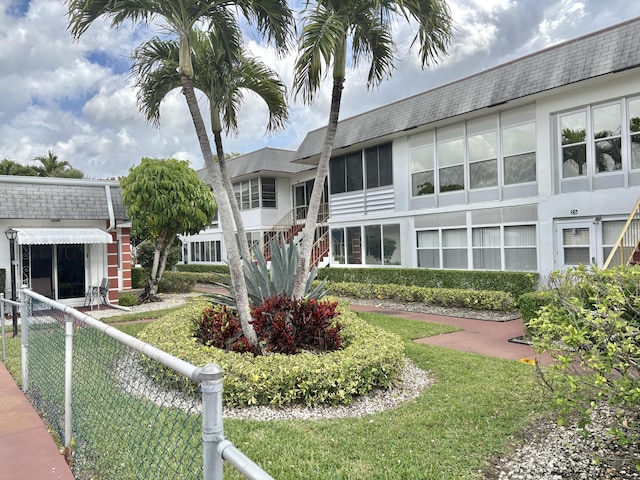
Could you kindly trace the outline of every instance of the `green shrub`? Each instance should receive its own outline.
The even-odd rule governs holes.
[[[428,288],[413,286],[350,283],[344,282],[328,282],[326,287],[332,295],[356,298],[368,298],[391,299],[407,302],[419,302],[447,307],[471,308],[481,310],[510,311],[516,309],[516,304],[511,294],[499,291],[482,291],[455,289]]]
[[[195,365],[204,365],[211,362],[219,363],[224,373],[223,401],[226,406],[269,405],[280,406],[299,402],[310,406],[322,404],[349,404],[356,397],[376,388],[389,388],[404,367],[403,345],[400,338],[367,324],[346,307],[340,306],[341,337],[343,341],[342,350],[321,354],[303,353],[295,355],[275,354],[255,357],[251,354],[241,354],[204,346],[194,338],[194,321],[202,315],[203,303],[194,302],[178,312],[172,313],[149,325],[139,335],[140,339]],[[197,392],[197,386],[184,377],[160,366],[157,362],[147,362],[141,357],[148,374],[159,383],[165,386]]]
[[[147,270],[141,267],[135,267],[131,269],[132,288],[135,289],[145,288],[148,284],[149,274]]]
[[[588,414],[596,403],[604,401],[615,407],[635,411],[640,401],[640,378],[637,373],[640,362],[640,270],[635,267],[600,270],[582,266],[563,272],[554,272],[549,276],[548,289],[553,301],[542,308],[538,316],[529,322],[536,351],[547,352],[556,362],[550,370],[541,372],[541,377],[552,393],[558,405],[565,414],[576,412],[583,413],[588,422]],[[620,431],[624,430],[625,421],[621,416],[616,427]]]
[[[326,279],[332,282],[342,282],[368,284],[390,284],[434,288],[499,291],[510,293],[514,299],[518,299],[522,294],[538,290],[539,274],[532,272],[479,271],[463,270],[436,270],[411,268],[344,268],[328,267],[318,270],[317,279]]]
[[[134,306],[138,304],[137,297],[134,293],[120,293],[119,297],[118,304],[122,306],[128,306],[126,307]]]
[[[176,272],[165,271],[158,286],[158,291],[164,293],[188,293],[192,291],[197,281],[191,276]]]
[[[538,316],[538,313],[543,306],[548,305],[552,302],[553,296],[547,291],[540,291],[523,294],[518,300],[518,305],[524,325],[528,325],[529,321]]]
[[[229,267],[226,265],[203,264],[197,263],[199,264],[177,264],[175,267],[176,270],[180,272],[201,273],[212,273],[225,275],[229,275]]]

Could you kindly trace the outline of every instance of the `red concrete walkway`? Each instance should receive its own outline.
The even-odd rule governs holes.
[[[5,480],[73,480],[73,475],[41,419],[18,387],[2,362],[0,362],[0,479]]]
[[[535,352],[531,346],[510,342],[509,339],[523,335],[524,329],[521,319],[502,322],[471,319],[393,310],[376,307],[358,305],[353,303],[349,306],[355,311],[363,311],[401,317],[407,319],[439,323],[461,328],[461,331],[439,335],[417,340],[417,342],[438,346],[511,360],[530,359],[536,358]],[[537,358],[542,365],[551,365],[551,360],[547,355]]]
[[[4,365],[0,361],[0,480],[45,480],[50,479],[73,480],[71,472],[42,421],[16,384]],[[464,330],[418,340],[419,342],[512,360],[519,360],[523,358],[534,358],[534,351],[530,346],[508,342],[509,339],[524,334],[521,320],[502,322],[485,321],[393,310],[352,304],[352,310],[378,313],[410,319],[447,324]],[[549,364],[549,358],[542,358],[542,364]]]

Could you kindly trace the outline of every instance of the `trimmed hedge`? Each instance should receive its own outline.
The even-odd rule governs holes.
[[[211,264],[177,264],[175,267],[176,270],[180,272],[203,273],[214,273],[228,275],[229,273],[229,268],[227,265]]]
[[[158,292],[167,293],[188,293],[192,291],[196,284],[196,278],[190,275],[186,275],[178,272],[165,271],[163,274],[158,287]]]
[[[427,288],[415,286],[368,284],[341,282],[328,282],[325,286],[332,295],[359,298],[368,298],[391,299],[407,302],[421,302],[446,307],[471,308],[481,310],[510,311],[515,310],[517,306],[515,301],[511,294],[498,291],[483,291],[437,288]]]
[[[539,274],[532,272],[520,272],[457,270],[439,270],[408,268],[343,268],[327,267],[318,270],[318,280],[326,279],[332,282],[343,282],[367,284],[390,284],[432,288],[444,288],[451,289],[500,291],[510,293],[514,299],[518,299],[522,294],[538,290]]]
[[[543,306],[551,304],[553,300],[553,297],[551,293],[547,291],[538,291],[536,292],[528,293],[521,295],[518,301],[520,311],[522,319],[525,325],[531,320],[538,317],[539,311]]]
[[[196,302],[149,325],[139,335],[140,339],[195,365],[202,366],[210,362],[218,363],[224,371],[223,403],[227,406],[268,405],[281,406],[298,402],[310,406],[322,404],[350,404],[356,396],[364,394],[376,388],[389,388],[404,367],[403,345],[400,338],[367,324],[345,306],[340,306],[341,314],[338,320],[342,326],[343,348],[337,351],[321,354],[304,353],[293,355],[274,354],[263,356],[256,356],[225,351],[200,344],[194,336],[194,324],[201,314],[205,304]],[[153,361],[140,357],[148,375],[163,386],[196,392],[198,388],[193,382]]]

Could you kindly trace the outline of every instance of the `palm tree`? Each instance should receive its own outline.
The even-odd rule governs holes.
[[[47,155],[33,157],[35,161],[40,162],[41,166],[34,167],[39,177],[77,178],[83,178],[84,174],[78,170],[72,167],[72,166],[67,160],[59,160],[58,156],[53,151],[49,150]]]
[[[100,0],[68,0],[69,26],[72,35],[77,39],[82,36],[94,21],[103,17],[110,20],[112,27],[117,27],[127,21],[145,24],[158,19],[167,30],[178,38],[179,44],[178,73],[189,109],[217,203],[219,216],[227,249],[231,279],[236,293],[239,317],[246,337],[253,345],[257,345],[257,338],[251,323],[246,285],[235,235],[229,201],[221,176],[220,166],[215,160],[194,90],[191,56],[194,24],[214,25],[223,30],[237,26],[238,20],[234,13],[234,7],[282,52],[286,50],[291,33],[292,14],[285,0]]]
[[[441,54],[445,53],[452,37],[452,20],[445,0],[318,0],[314,2],[308,1],[301,34],[298,58],[295,65],[294,88],[296,96],[301,96],[305,103],[311,104],[319,88],[325,70],[332,68],[333,84],[328,125],[325,132],[324,144],[319,161],[301,242],[300,262],[296,271],[294,296],[302,297],[308,271],[322,193],[336,132],[347,63],[347,49],[351,48],[351,61],[354,66],[366,61],[369,65],[368,78],[368,88],[379,85],[382,80],[391,76],[395,53],[395,44],[391,34],[393,23],[398,17],[417,24],[418,30],[411,45],[418,44],[422,66],[426,67],[438,61]]]
[[[257,59],[249,56],[242,48],[240,31],[221,31],[214,28],[208,32],[194,31],[192,42],[193,83],[195,88],[203,92],[209,100],[211,123],[218,162],[235,222],[241,254],[245,258],[251,258],[243,222],[230,179],[226,169],[226,155],[223,148],[222,131],[237,133],[238,128],[237,113],[243,98],[243,91],[252,91],[267,104],[268,110],[267,132],[281,128],[287,119],[288,113],[285,97],[286,89],[276,73]],[[150,122],[159,124],[160,104],[168,93],[182,84],[175,71],[178,65],[179,45],[175,40],[166,41],[155,37],[134,51],[133,71],[137,73],[138,105]]]

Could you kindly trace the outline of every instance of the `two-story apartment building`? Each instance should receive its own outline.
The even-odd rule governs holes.
[[[331,241],[329,264],[345,266],[396,266],[443,269],[476,269],[538,271],[543,275],[572,264],[603,264],[640,194],[640,19],[636,19],[544,50],[463,79],[339,122],[328,181],[329,229]],[[313,171],[291,171],[289,165],[281,174],[274,171],[278,200],[289,210],[298,205]],[[291,165],[315,165],[320,155],[325,128],[309,132],[296,152],[291,154]],[[256,205],[257,211],[244,218],[261,219],[250,224],[253,232],[269,231],[273,225]],[[244,176],[258,173],[246,168],[233,181],[244,182]]]

